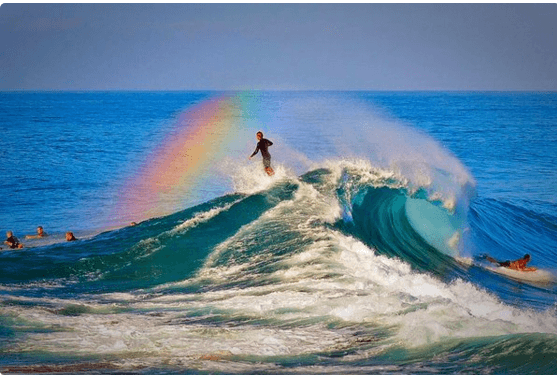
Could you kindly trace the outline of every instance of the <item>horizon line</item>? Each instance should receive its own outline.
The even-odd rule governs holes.
[[[557,93],[557,90],[535,89],[6,89],[0,89],[0,93],[68,93],[107,92],[128,92],[132,93],[137,92],[228,92],[251,92],[249,91],[260,92],[471,92],[490,92],[494,93],[503,92],[546,93]]]

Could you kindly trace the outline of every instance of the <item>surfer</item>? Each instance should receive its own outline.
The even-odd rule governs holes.
[[[531,256],[529,254],[525,254],[524,257],[514,261],[510,261],[500,262],[493,258],[488,255],[484,255],[484,258],[490,262],[495,264],[501,267],[505,267],[513,270],[527,272],[532,272],[538,270],[534,267],[526,267],[527,263],[531,260]]]
[[[263,134],[260,130],[256,135],[258,141],[257,146],[254,152],[249,158],[250,159],[255,155],[256,155],[260,149],[263,159],[263,163],[265,172],[270,176],[274,175],[274,171],[271,166],[271,156],[268,151],[268,147],[274,144],[270,140],[263,138]]]
[[[48,236],[48,235],[44,230],[42,226],[38,226],[37,229],[37,235],[26,235],[25,239],[31,239],[42,238]]]
[[[17,238],[13,236],[13,232],[11,231],[7,231],[6,234],[7,238],[5,242],[4,243],[10,247],[8,248],[15,249],[20,249],[24,247],[23,244],[20,243]]]

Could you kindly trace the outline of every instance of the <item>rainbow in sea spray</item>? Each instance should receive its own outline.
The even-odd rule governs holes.
[[[171,213],[184,206],[184,201],[206,200],[202,193],[197,187],[202,186],[222,171],[222,160],[244,146],[246,141],[246,130],[250,121],[256,119],[257,108],[253,96],[248,93],[239,93],[232,95],[224,94],[207,99],[185,110],[179,117],[173,129],[159,146],[149,154],[145,161],[130,180],[126,182],[119,195],[119,202],[115,208],[114,216],[125,222],[136,221]]]

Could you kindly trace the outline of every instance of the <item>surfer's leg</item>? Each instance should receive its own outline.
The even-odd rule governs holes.
[[[510,267],[510,261],[500,262],[486,254],[483,254],[481,258],[485,259],[490,262],[497,265],[497,266],[504,267]]]
[[[270,176],[274,175],[274,171],[271,166],[271,159],[270,157],[268,158],[263,158],[263,163],[265,172]]]
[[[486,254],[483,257],[483,258],[492,263],[496,264],[500,264],[500,262]]]

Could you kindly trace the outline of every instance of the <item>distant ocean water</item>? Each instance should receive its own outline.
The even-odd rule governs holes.
[[[4,141],[0,151],[0,235],[10,230],[27,246],[21,251],[0,251],[0,372],[129,373],[353,373],[414,374],[419,373],[554,374],[557,359],[557,93],[504,92],[247,92],[0,92],[0,127]],[[503,261],[532,254],[531,265],[543,270],[543,276],[522,280],[495,272],[480,256],[485,253]],[[270,150],[276,174],[272,179],[264,175],[260,155],[248,160],[256,145],[255,133],[260,130],[274,143]],[[42,239],[24,239],[41,224],[49,236]],[[80,240],[66,243],[64,233],[72,230]]]

